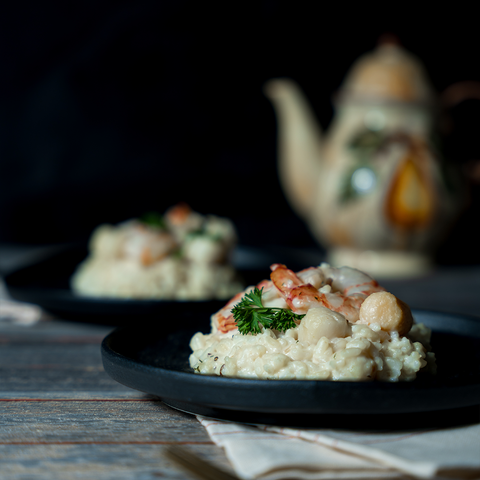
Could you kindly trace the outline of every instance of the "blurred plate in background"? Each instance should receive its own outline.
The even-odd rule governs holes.
[[[61,248],[6,274],[4,278],[6,288],[10,296],[15,300],[36,304],[48,312],[63,319],[102,323],[112,325],[122,325],[174,315],[181,318],[206,314],[211,315],[225,305],[226,300],[207,300],[203,301],[173,300],[127,299],[77,296],[71,291],[69,281],[75,269],[86,257],[88,253],[86,246],[71,246]],[[303,250],[295,250],[280,248],[273,248],[266,250],[238,247],[234,254],[233,263],[245,285],[256,284],[263,279],[269,277],[269,264],[283,262],[291,268],[300,269],[317,264],[321,261],[319,254]]]

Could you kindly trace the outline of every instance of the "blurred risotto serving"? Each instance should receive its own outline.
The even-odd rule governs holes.
[[[71,287],[75,293],[87,296],[145,299],[171,299],[186,300],[227,299],[243,288],[236,278],[235,270],[229,262],[231,253],[236,243],[236,233],[232,222],[228,219],[212,215],[205,216],[193,211],[187,204],[180,204],[170,208],[164,215],[151,213],[140,219],[133,219],[117,225],[101,225],[93,232],[89,244],[90,253],[86,260],[79,265],[71,280]]]
[[[271,265],[271,280],[266,280],[234,296],[225,307],[211,317],[211,334],[198,332],[191,339],[190,365],[196,373],[234,377],[269,379],[304,379],[348,381],[377,380],[393,382],[414,380],[419,370],[435,372],[435,358],[430,346],[431,330],[422,324],[415,324],[410,308],[366,274],[350,267],[335,268],[325,263],[295,273],[282,264]]]

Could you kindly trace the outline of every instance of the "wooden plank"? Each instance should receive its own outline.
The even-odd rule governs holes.
[[[0,402],[0,444],[30,444],[34,443],[51,444],[104,443],[113,444],[158,443],[211,443],[208,434],[194,416],[172,409],[158,400],[142,399],[129,401],[119,400],[88,401],[74,400],[44,400],[4,401]]]
[[[130,390],[110,378],[104,371],[102,363],[99,344],[72,344],[41,342],[43,343],[21,343],[5,344],[0,347],[0,399],[7,393],[18,392],[28,393],[37,392],[83,392],[88,391],[123,392]]]
[[[130,397],[143,397],[142,393],[125,387],[112,379],[104,372],[101,358],[100,345],[104,337],[112,329],[103,326],[79,324],[71,322],[51,321],[29,327],[18,327],[0,328],[0,398],[84,398],[89,396],[93,398]]]
[[[98,368],[102,365],[100,348],[100,344],[66,343],[56,343],[48,342],[26,343],[9,343],[1,346],[0,351],[0,365],[10,368],[33,368],[37,365],[38,369],[47,368],[51,368],[57,370],[66,370],[75,367],[78,369],[93,368]]]
[[[0,392],[0,402],[12,401],[16,400],[20,401],[29,400],[60,400],[64,401],[75,400],[86,400],[90,401],[111,400],[133,400],[156,399],[156,397],[148,395],[138,391],[119,385],[119,389],[123,388],[126,390],[98,390],[76,391],[67,390],[51,391],[40,391],[36,390],[30,391],[20,391],[22,390],[4,392]]]
[[[88,336],[94,338],[98,342],[115,328],[111,326],[100,325],[93,323],[87,323],[68,321],[64,321],[56,319],[51,320],[43,320],[35,324],[29,326],[19,325],[15,323],[5,322],[0,322],[0,337],[18,338],[35,342],[47,338],[54,339],[57,337],[75,337]]]
[[[161,479],[182,480],[199,480],[196,476],[186,472],[167,458],[164,454],[165,445],[26,445],[21,447],[6,445],[0,445],[1,479],[6,480],[28,480],[32,479],[63,480],[93,479],[98,480],[157,480]],[[223,450],[214,445],[188,445],[188,448],[219,467],[233,474],[232,469],[224,455]]]

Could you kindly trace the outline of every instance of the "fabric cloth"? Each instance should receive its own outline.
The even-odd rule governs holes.
[[[243,479],[263,479],[267,480],[292,479],[322,480],[337,479],[401,479],[408,478],[447,479],[480,478],[480,424],[451,428],[412,431],[408,432],[364,432],[323,429],[317,430],[248,425],[222,421],[200,416],[196,416],[215,443],[225,449],[226,454],[239,477]]]
[[[36,323],[42,319],[45,316],[41,308],[36,305],[14,301],[10,299],[4,285],[2,280],[0,278],[0,323],[8,322],[9,323],[14,323],[28,326]]]

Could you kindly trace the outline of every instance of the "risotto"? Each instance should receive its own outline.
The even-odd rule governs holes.
[[[89,244],[90,255],[78,267],[71,279],[72,291],[83,296],[108,297],[140,299],[187,300],[227,299],[244,287],[239,282],[234,269],[230,262],[230,256],[236,242],[236,233],[231,220],[212,215],[205,216],[193,211],[186,204],[180,204],[169,209],[163,216],[151,214],[143,219],[133,219],[117,225],[101,225],[93,232]]]
[[[198,332],[191,339],[190,365],[196,373],[233,377],[267,379],[303,379],[345,381],[378,380],[392,382],[413,380],[421,370],[435,372],[435,357],[430,345],[431,330],[422,324],[415,324],[409,307],[364,273],[347,267],[335,268],[325,264],[295,273],[282,265],[274,264],[272,268],[271,281],[265,281],[238,294],[221,310],[211,317],[211,332],[207,334]]]

